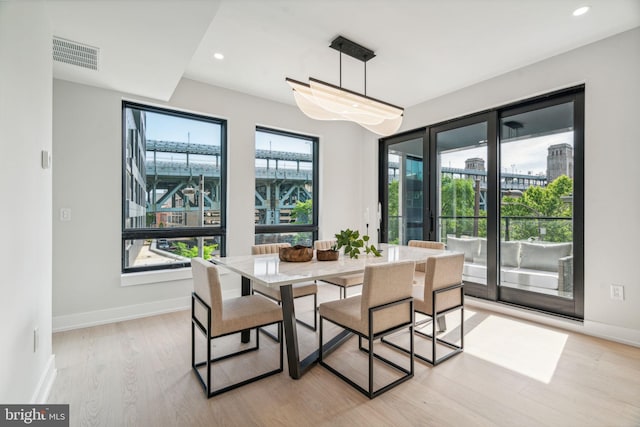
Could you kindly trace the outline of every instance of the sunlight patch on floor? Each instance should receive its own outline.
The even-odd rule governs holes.
[[[465,335],[465,352],[477,357],[545,383],[549,383],[552,378],[568,337],[568,335],[537,326],[510,319],[489,315]]]

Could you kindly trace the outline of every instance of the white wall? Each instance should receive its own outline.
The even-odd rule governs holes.
[[[146,102],[128,95],[54,79],[54,120],[53,141],[57,166],[54,173],[53,209],[54,213],[53,300],[54,330],[94,324],[187,306],[192,285],[189,279],[146,285],[122,287],[120,271],[121,237],[121,102],[123,98]],[[345,227],[364,229],[362,199],[362,164],[359,160],[362,152],[363,131],[356,125],[338,122],[321,122],[308,119],[294,107],[183,79],[168,104],[152,103],[228,119],[228,200],[227,255],[246,254],[254,241],[254,172],[255,126],[259,125],[319,136],[320,142],[320,238],[329,237]],[[71,208],[72,221],[62,222],[57,219],[59,209]]]
[[[585,332],[611,336],[640,346],[640,272],[638,265],[638,243],[640,239],[640,192],[637,175],[640,147],[637,126],[640,110],[640,27],[627,32],[529,66],[408,109],[405,115],[403,130],[415,128],[487,109],[585,82],[585,275]],[[612,283],[624,285],[625,301],[612,301],[609,296],[609,287]]]
[[[1,278],[0,283],[0,403],[43,402],[55,373],[51,342],[52,230],[51,213],[52,179],[51,169],[41,169],[41,150],[51,151],[52,78],[51,65],[51,34],[43,2],[0,2],[0,146],[0,193],[2,197],[0,263]],[[34,351],[34,327],[39,329],[39,348]]]
[[[585,302],[584,332],[608,336],[640,345],[640,284],[634,266],[640,234],[637,213],[640,207],[640,192],[634,187],[637,180],[632,174],[640,150],[633,124],[637,121],[640,92],[640,29],[631,31],[515,71],[406,110],[403,131],[582,83],[586,83]],[[187,281],[124,288],[120,286],[120,102],[123,94],[54,80],[54,144],[57,166],[54,170],[54,220],[61,207],[72,207],[72,221],[68,223],[54,222],[54,327],[58,318],[71,327],[83,318],[89,323],[171,308],[186,300],[192,285]],[[377,203],[377,138],[352,124],[310,121],[294,107],[183,79],[169,104],[175,107],[229,119],[229,198],[228,251],[229,255],[245,253],[253,240],[253,132],[255,124],[318,135],[321,145],[320,238],[330,237],[340,228],[357,227],[364,231],[363,212],[368,207],[373,220]],[[625,302],[609,300],[609,286],[612,282],[625,285]],[[372,221],[369,234],[374,235],[377,225]]]

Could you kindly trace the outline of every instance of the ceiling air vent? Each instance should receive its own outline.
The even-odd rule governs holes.
[[[53,36],[53,60],[64,63],[94,70],[98,70],[98,56],[99,50],[100,49],[73,41]]]

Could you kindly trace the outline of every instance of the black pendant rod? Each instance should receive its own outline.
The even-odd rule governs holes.
[[[342,87],[342,44],[340,44],[340,48],[339,63],[339,85],[341,89]]]
[[[331,43],[330,47],[340,52],[340,60],[339,64],[340,78],[340,83],[339,87],[342,88],[342,54],[344,53],[356,59],[364,62],[364,93],[366,97],[366,62],[370,60],[376,56],[373,51],[342,36],[338,36]]]
[[[367,80],[366,63],[367,59],[365,54],[364,59],[364,93],[365,97],[367,93]]]

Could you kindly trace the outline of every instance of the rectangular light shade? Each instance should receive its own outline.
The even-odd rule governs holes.
[[[287,78],[286,80],[294,92],[294,98],[301,111],[309,117],[318,120],[345,120],[354,122],[373,132],[384,136],[392,134],[398,130],[402,122],[403,108],[390,104],[311,78],[309,84]]]

